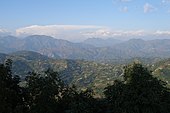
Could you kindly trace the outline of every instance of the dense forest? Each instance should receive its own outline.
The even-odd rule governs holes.
[[[166,87],[166,82],[160,80],[152,75],[150,71],[138,62],[125,66],[124,67],[123,76],[121,80],[114,80],[112,85],[105,86],[103,93],[104,97],[100,98],[95,98],[93,89],[88,88],[81,90],[77,89],[75,85],[71,86],[67,84],[60,78],[59,73],[49,69],[45,71],[40,73],[36,72],[30,72],[25,78],[25,84],[21,86],[21,81],[19,76],[12,73],[12,60],[6,60],[6,62],[0,65],[0,105],[1,113],[170,113],[170,89]]]

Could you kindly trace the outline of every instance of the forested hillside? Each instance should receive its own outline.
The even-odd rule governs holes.
[[[75,85],[69,86],[67,83],[63,82],[58,73],[50,69],[41,73],[37,73],[33,72],[29,73],[24,80],[26,85],[20,85],[20,77],[11,73],[12,66],[12,62],[9,58],[4,64],[0,64],[0,103],[1,113],[55,113],[156,113],[154,112],[163,113],[170,113],[170,92],[166,85],[166,83],[154,77],[147,68],[143,67],[140,63],[134,63],[130,65],[125,66],[123,75],[121,80],[113,80],[113,85],[107,85],[102,92],[105,97],[95,98],[95,92],[90,88],[82,89],[77,89]]]
[[[55,59],[49,58],[45,56],[35,52],[27,51],[19,51],[14,53],[8,54],[0,54],[1,59],[1,63],[5,62],[5,59],[10,59],[13,61],[12,70],[13,74],[18,75],[20,76],[23,81],[26,76],[27,76],[29,72],[35,72],[40,73],[49,69],[52,69],[59,72],[59,75],[64,82],[70,85],[74,85],[73,84],[77,86],[77,88],[83,89],[89,87],[89,88],[93,88],[96,94],[96,96],[102,96],[101,93],[105,87],[109,84],[113,84],[113,80],[117,79],[121,80],[122,78],[124,66],[132,62],[140,62],[144,64],[149,70],[153,71],[153,75],[154,75],[161,79],[165,81],[169,84],[170,80],[169,70],[169,59],[165,60],[162,60],[158,58],[153,59],[147,58],[138,58],[122,60],[117,60],[117,62],[111,61],[108,63],[100,63],[92,61],[78,60],[73,60]]]

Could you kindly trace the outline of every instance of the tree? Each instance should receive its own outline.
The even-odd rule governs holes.
[[[11,70],[12,64],[12,60],[9,60],[9,59],[4,63],[6,64],[0,64],[0,109],[1,113],[22,113],[23,111],[23,104],[22,91],[19,85],[20,80],[19,76],[13,76]]]
[[[95,100],[93,97],[93,91],[89,89],[88,89],[84,91],[77,91],[77,88],[76,90],[75,86],[70,87],[65,84],[64,83],[60,78],[57,72],[52,71],[54,70],[49,70],[44,73],[39,74],[35,73],[30,73],[30,77],[29,75],[26,79],[27,85],[27,104],[29,107],[28,113],[81,113],[97,113],[95,112],[94,112],[95,104]]]
[[[125,67],[124,76],[124,81],[115,81],[114,85],[106,87],[105,90],[105,95],[109,102],[112,106],[112,112],[117,113],[169,113],[170,111],[170,94],[169,90],[166,86],[166,83],[160,80],[159,80],[152,75],[150,71],[149,71],[140,64],[139,63],[135,63],[133,64]]]
[[[98,113],[94,111],[96,110],[95,107],[96,109],[95,103],[96,105],[95,101],[96,102],[94,98],[93,97],[93,91],[91,89],[87,89],[83,91],[82,90],[78,91],[77,90],[75,86],[71,86],[73,87],[69,87],[67,90],[67,91],[64,92],[62,96],[63,96],[62,102],[61,104],[65,106],[63,107],[65,112],[68,113]]]
[[[64,84],[59,77],[58,73],[53,71],[54,70],[48,70],[43,74],[31,73],[26,79],[27,83],[27,87],[28,97],[29,97],[27,103],[29,107],[29,113],[54,113],[61,112],[58,104],[61,99],[61,95],[65,88]]]

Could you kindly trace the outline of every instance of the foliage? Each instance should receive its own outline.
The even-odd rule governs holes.
[[[93,97],[93,91],[88,89],[84,91],[80,91],[80,92],[74,87],[70,87],[63,83],[63,82],[60,78],[57,72],[51,71],[53,70],[49,70],[44,73],[45,74],[41,74],[31,73],[26,79],[27,83],[28,99],[28,103],[27,103],[29,107],[28,113],[57,113],[55,112],[64,113],[81,113],[79,112],[86,113],[91,113],[93,112],[95,99]]]
[[[63,95],[63,100],[62,100],[65,110],[63,110],[67,113],[93,113],[95,109],[94,110],[95,106],[95,99],[93,97],[93,91],[89,89],[87,89],[83,91],[76,91],[78,90],[74,87],[70,87]]]
[[[144,67],[139,63],[135,63],[124,67],[124,74],[122,75],[123,79],[113,81],[114,84],[106,87],[104,93],[106,98],[94,98],[94,91],[89,88],[81,89],[71,86],[67,84],[61,80],[61,73],[59,73],[50,69],[44,72],[39,73],[37,72],[30,72],[26,79],[25,78],[26,85],[23,87],[20,86],[20,77],[13,75],[11,70],[12,64],[12,60],[7,60],[5,64],[0,64],[0,107],[1,113],[59,113],[170,113],[170,89],[166,88],[166,83],[154,77],[148,69]],[[73,70],[77,75],[83,73],[80,71],[75,71],[77,67],[81,70],[87,69],[89,71],[87,67],[80,66],[78,62],[71,61],[71,63],[75,65],[68,65],[69,70],[63,70],[69,74]],[[107,73],[107,69],[101,64],[100,70]],[[91,67],[99,64],[95,63],[87,66]],[[121,72],[117,71],[117,74],[121,74]],[[101,84],[105,83],[102,80]],[[108,70],[113,68],[111,66]],[[120,67],[114,67],[117,69]],[[88,63],[87,61],[83,63]],[[111,73],[112,71],[108,72]]]
[[[59,112],[58,102],[59,101],[61,100],[61,94],[65,88],[64,84],[63,83],[59,77],[57,72],[53,72],[52,70],[47,70],[44,74],[44,75],[39,74],[35,73],[31,73],[29,74],[31,75],[26,78],[28,94],[29,100],[27,104],[28,104],[29,108],[29,113],[54,113]]]
[[[112,106],[112,112],[114,109],[114,113],[169,113],[170,111],[170,93],[168,88],[166,88],[166,83],[152,76],[150,72],[140,64],[139,63],[135,63],[133,64],[125,67],[124,76],[124,81],[115,81],[114,85],[106,87],[104,92],[109,102]]]
[[[170,64],[169,59],[165,60],[161,60],[160,58],[137,58],[139,57],[128,59],[110,59],[107,63],[107,60],[102,60],[104,61],[99,63],[98,64],[99,60],[97,62],[81,60],[75,60],[55,59],[49,58],[45,56],[35,52],[27,51],[18,51],[18,52],[10,54],[11,55],[5,55],[6,58],[10,58],[13,60],[12,71],[15,75],[20,75],[22,81],[25,80],[25,76],[27,76],[28,72],[32,72],[33,71],[37,73],[45,72],[48,68],[52,68],[53,70],[58,72],[60,77],[63,81],[69,85],[75,84],[76,85],[78,89],[83,89],[87,87],[89,87],[93,88],[95,95],[95,97],[103,97],[103,90],[107,85],[108,84],[113,84],[113,81],[117,79],[122,79],[123,71],[123,66],[129,64],[129,63],[134,61],[134,60],[142,62],[146,66],[153,71],[153,75],[156,76],[162,80],[166,81],[169,85],[170,83]],[[1,56],[0,62],[4,62],[4,53],[2,56],[0,53],[0,58]]]
[[[73,85],[74,84],[76,85],[78,89],[83,89],[87,87],[93,87],[94,93],[95,91],[96,96],[101,97],[102,93],[102,91],[107,85],[108,84],[112,83],[113,80],[121,78],[122,77],[118,75],[121,75],[123,71],[122,67],[124,66],[120,65],[114,65],[102,63],[92,62],[94,61],[74,60],[67,60],[47,58],[44,56],[38,53],[27,51],[20,51],[22,52],[17,52],[12,54],[12,56],[8,55],[8,58],[10,58],[13,60],[12,71],[15,74],[20,75],[22,81],[24,81],[26,76],[30,74],[27,73],[30,72],[41,73],[45,71],[49,68],[53,69],[53,70],[58,72],[60,77],[63,81],[69,85]]]
[[[20,81],[19,77],[17,76],[12,76],[11,69],[12,62],[11,60],[7,60],[5,64],[0,64],[0,109],[1,113],[22,113],[24,107],[23,104],[22,95],[22,91],[18,84]]]

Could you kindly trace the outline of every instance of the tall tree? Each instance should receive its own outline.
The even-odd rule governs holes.
[[[63,93],[63,98],[62,103],[63,101],[62,105],[64,105],[64,111],[67,113],[98,113],[93,111],[95,111],[95,99],[93,97],[93,91],[91,89],[87,89],[83,91],[82,90],[80,91],[76,91],[78,90],[74,87],[69,87],[68,90]]]
[[[11,70],[12,65],[12,61],[8,59],[5,63],[6,64],[0,64],[0,112],[3,113],[22,113],[23,111],[23,104],[22,91],[20,87],[19,86],[20,79],[19,76],[13,76]]]
[[[94,111],[96,111],[95,100],[93,97],[93,91],[89,89],[88,89],[84,91],[78,91],[75,87],[75,86],[70,87],[65,84],[64,83],[60,78],[57,72],[52,71],[54,70],[49,70],[44,73],[39,74],[35,73],[30,73],[30,77],[29,75],[26,79],[27,85],[27,104],[29,107],[28,113],[98,113]]]
[[[26,78],[27,83],[28,99],[29,113],[54,113],[61,112],[60,109],[62,108],[59,108],[58,103],[61,99],[61,95],[62,91],[64,91],[65,88],[64,84],[59,77],[58,73],[51,70],[49,70],[42,74],[31,73],[31,75]]]
[[[159,80],[152,75],[150,71],[149,71],[140,64],[139,63],[135,63],[133,64],[125,67],[124,76],[124,81],[115,81],[114,85],[106,87],[104,92],[106,96],[106,97],[112,106],[112,112],[117,113],[169,113],[170,111],[170,94],[169,90],[166,86],[166,83],[160,80]]]

